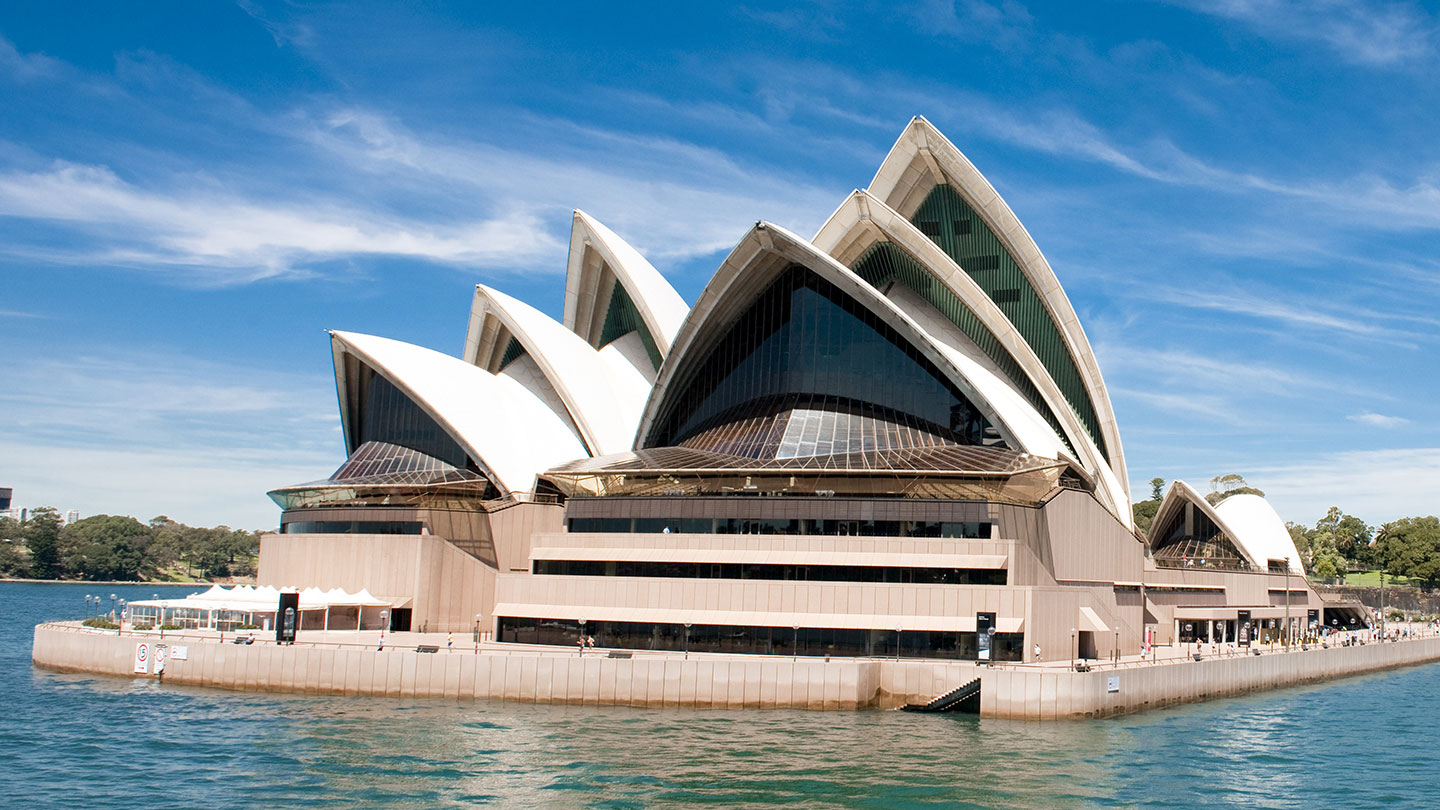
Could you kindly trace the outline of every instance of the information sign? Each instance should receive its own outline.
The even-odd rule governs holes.
[[[1107,679],[1107,691],[1110,693],[1118,693],[1120,690],[1120,676],[1109,676]]]
[[[141,674],[148,674],[149,670],[149,660],[151,652],[150,646],[148,642],[137,642],[134,655],[134,672]]]

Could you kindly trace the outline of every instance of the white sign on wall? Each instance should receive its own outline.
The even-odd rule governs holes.
[[[188,646],[178,645],[173,645],[170,650],[170,658],[173,660],[188,660]]]
[[[151,652],[150,645],[146,642],[137,642],[134,655],[134,672],[141,674],[148,674],[149,668],[149,660]]]
[[[1120,680],[1119,676],[1109,676],[1107,680],[1107,691],[1110,693],[1118,693],[1120,690]]]
[[[155,674],[159,675],[163,673],[165,668],[167,650],[166,645],[160,644],[155,645],[152,655],[153,665]]]

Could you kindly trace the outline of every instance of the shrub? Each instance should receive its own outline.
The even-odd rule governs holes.
[[[94,617],[84,620],[82,624],[85,626],[103,629],[116,630],[120,629],[120,625],[105,618]]]
[[[167,630],[171,631],[182,630],[182,626],[173,624],[163,624],[158,628],[161,630]]]

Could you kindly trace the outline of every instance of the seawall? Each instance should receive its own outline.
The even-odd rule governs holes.
[[[652,707],[842,710],[885,708],[927,701],[978,677],[982,680],[981,715],[1022,719],[1062,719],[1109,716],[1174,704],[1230,696],[1440,660],[1440,637],[1381,644],[1132,665],[1080,673],[1055,666],[986,667],[964,662],[869,659],[837,659],[637,653],[627,658],[610,658],[600,651],[581,656],[551,649],[416,652],[414,648],[323,645],[223,644],[213,639],[166,639],[163,644],[186,646],[186,658],[167,661],[165,682],[243,691],[269,691],[324,695],[452,698]],[[136,672],[136,644],[161,642],[152,634],[125,634],[81,629],[74,623],[47,623],[34,628],[33,664],[46,669],[134,677],[156,677]]]

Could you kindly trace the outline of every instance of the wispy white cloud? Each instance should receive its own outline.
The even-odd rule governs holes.
[[[1409,424],[1410,420],[1400,417],[1381,414],[1367,411],[1346,416],[1348,420],[1380,428],[1394,428]]]
[[[1328,506],[1338,506],[1372,524],[1376,524],[1406,516],[1433,514],[1435,510],[1434,493],[1440,489],[1440,448],[1402,448],[1339,452],[1281,461],[1272,460],[1247,466],[1246,480],[1262,489],[1284,518],[1311,524],[1324,514]]]
[[[402,174],[494,201],[495,206],[558,212],[580,207],[608,223],[639,248],[657,257],[694,257],[729,248],[756,218],[770,219],[801,231],[817,228],[834,205],[838,192],[787,176],[773,168],[745,165],[725,152],[662,136],[639,136],[560,121],[539,121],[535,126],[555,141],[548,155],[486,143],[416,135],[398,121],[361,109],[342,109],[316,119],[307,134],[315,144],[352,167],[378,175]]]
[[[1344,310],[1317,302],[1299,299],[1294,294],[1267,296],[1239,289],[1215,291],[1153,285],[1136,292],[1140,296],[1175,306],[1221,312],[1274,322],[1296,328],[1343,333],[1352,336],[1414,348],[1416,340],[1437,337],[1432,330],[1420,332],[1384,325],[1393,315],[1349,307]]]
[[[0,309],[0,317],[6,318],[29,319],[47,318],[51,316],[38,313],[24,311]]]
[[[75,357],[28,356],[8,367],[0,405],[7,418],[0,428],[0,452],[20,503],[78,509],[83,513],[133,514],[142,520],[163,513],[195,523],[223,522],[248,528],[276,525],[278,510],[262,493],[277,486],[324,477],[343,459],[343,449],[333,413],[333,390],[323,375],[299,375],[177,354],[134,352]]]
[[[233,283],[305,273],[306,264],[341,257],[377,254],[479,266],[531,265],[561,249],[561,242],[538,217],[524,210],[507,210],[494,217],[447,223],[428,222],[348,206],[333,200],[253,199],[197,183],[189,188],[172,179],[166,188],[155,190],[126,182],[106,167],[58,163],[49,170],[0,172],[0,216],[63,223],[93,237],[64,252],[50,251],[52,258],[135,267],[203,270],[202,282]],[[25,255],[23,246],[12,243],[5,251]]]
[[[1344,61],[1371,66],[1390,66],[1418,61],[1432,56],[1436,32],[1435,22],[1423,11],[1407,3],[1344,0],[1170,0],[1175,4],[1203,13],[1248,25],[1263,36],[1278,40],[1323,43]]]

